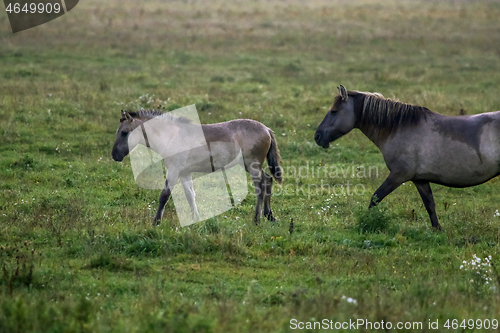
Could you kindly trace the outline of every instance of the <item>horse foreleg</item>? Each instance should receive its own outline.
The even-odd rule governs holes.
[[[199,215],[196,204],[195,199],[195,194],[192,181],[192,177],[190,176],[186,176],[188,177],[181,177],[181,181],[184,191],[187,200],[190,206],[192,213],[192,218],[195,223],[199,220]]]
[[[374,206],[380,202],[389,194],[402,184],[402,181],[399,181],[395,179],[390,175],[375,192],[371,199],[369,207],[370,208]]]
[[[431,222],[433,228],[437,230],[443,230],[439,223],[435,207],[435,203],[429,182],[425,182],[413,181],[422,199],[430,218]]]
[[[159,225],[161,221],[163,213],[163,210],[170,197],[171,191],[168,185],[168,180],[166,180],[165,186],[160,195],[159,201],[159,205],[158,210],[153,222],[153,226]]]
[[[264,172],[263,171],[263,175],[261,183],[261,188],[263,192],[264,196],[264,216],[270,221],[275,221],[275,219],[272,214],[271,206],[270,202],[271,198],[272,184],[273,180],[271,176]]]

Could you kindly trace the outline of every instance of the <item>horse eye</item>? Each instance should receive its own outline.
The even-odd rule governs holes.
[[[334,114],[337,113],[338,110],[332,109],[331,108],[330,113]]]
[[[120,134],[123,136],[127,136],[128,134],[129,133],[124,131]]]

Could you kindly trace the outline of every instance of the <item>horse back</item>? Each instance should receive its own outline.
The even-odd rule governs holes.
[[[205,138],[208,143],[215,142],[233,142],[239,146],[242,149],[244,156],[256,158],[263,161],[271,145],[271,136],[268,128],[260,122],[249,119],[238,119],[220,123],[202,125],[202,128],[205,135]]]

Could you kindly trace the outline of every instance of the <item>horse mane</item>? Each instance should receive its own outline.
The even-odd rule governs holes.
[[[388,136],[394,133],[398,128],[416,125],[433,113],[428,108],[400,102],[384,98],[380,93],[372,93],[353,91],[349,91],[348,95],[354,98],[355,105],[355,111],[357,114],[357,126],[361,129],[366,128],[366,129],[375,127],[380,133]],[[336,96],[334,104],[341,100],[341,96]]]
[[[160,117],[165,120],[184,124],[190,123],[193,121],[190,119],[185,117],[172,115],[171,113],[164,113],[158,110],[150,109],[148,110],[142,110],[135,112],[129,112],[129,115],[133,118],[138,119],[136,118],[148,120],[153,118]],[[120,120],[122,121],[125,119],[123,118]]]

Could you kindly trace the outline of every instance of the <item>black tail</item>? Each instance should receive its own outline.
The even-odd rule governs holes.
[[[271,145],[269,150],[267,154],[267,158],[268,166],[272,175],[278,183],[282,183],[282,170],[280,166],[281,161],[282,161],[273,130],[269,129],[269,132],[271,136]]]

